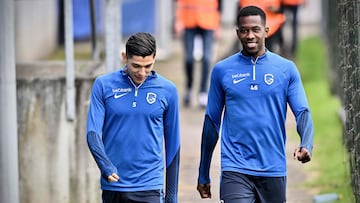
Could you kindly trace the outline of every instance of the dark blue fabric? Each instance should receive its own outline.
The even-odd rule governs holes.
[[[312,123],[313,123],[311,115],[309,111],[303,111],[299,116],[297,124],[297,131],[301,138],[301,142],[300,147],[303,147],[309,150],[310,153],[312,153],[313,145],[314,127]]]
[[[198,27],[196,28],[191,28],[185,29],[184,37],[183,44],[184,42],[185,53],[186,85],[187,89],[192,89],[193,83],[194,65],[195,61],[193,53],[194,49],[194,41],[196,36],[199,35],[202,41],[202,51],[203,55],[201,61],[202,59],[202,65],[200,85],[200,92],[207,92],[208,87],[208,82],[210,66],[213,52],[212,49],[214,30],[206,30]]]
[[[101,172],[102,177],[106,179],[113,173],[117,173],[117,169],[116,168],[109,159],[106,154],[102,140],[99,134],[98,136],[94,131],[91,131],[87,133],[87,142],[91,152]]]
[[[165,203],[177,203],[178,185],[178,177],[180,165],[180,149],[179,149],[176,154],[172,162],[170,163],[166,169],[166,186]]]
[[[141,203],[145,202],[158,203],[163,203],[164,201],[163,202],[164,197],[163,190],[150,190],[134,192],[122,192],[105,190],[102,193],[102,197],[103,203]]]
[[[209,173],[210,169],[211,161],[214,149],[218,140],[218,133],[216,128],[213,123],[207,115],[205,117],[203,131],[202,135],[201,150],[201,159],[199,168],[199,172],[198,183],[202,184],[206,184],[210,183],[210,177]]]
[[[224,171],[221,176],[220,199],[226,203],[282,203],[286,202],[286,177],[264,177],[254,176],[228,171]]]

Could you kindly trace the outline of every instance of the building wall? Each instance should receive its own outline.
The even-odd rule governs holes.
[[[46,56],[56,48],[57,44],[58,6],[58,0],[15,0],[15,43],[16,61],[18,62],[31,61],[40,59]]]
[[[19,191],[21,203],[37,203],[41,202],[64,203],[92,203],[101,202],[100,177],[100,173],[91,155],[86,142],[86,122],[90,93],[93,82],[93,78],[89,76],[77,77],[75,81],[76,91],[76,119],[68,122],[66,114],[66,91],[65,70],[64,63],[58,62],[35,62],[31,63],[17,63],[17,103],[19,162]],[[82,64],[78,66],[91,68],[93,65]]]

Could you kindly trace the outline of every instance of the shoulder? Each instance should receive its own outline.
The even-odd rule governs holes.
[[[178,103],[178,93],[177,86],[169,79],[155,72],[154,72],[152,76],[153,77],[151,81],[152,81],[150,86],[152,87],[154,92],[157,92],[162,99],[164,99],[164,101],[168,101],[165,103],[171,103],[175,104]]]
[[[214,66],[214,71],[218,72],[222,72],[231,67],[236,66],[241,63],[242,63],[241,56],[241,54],[240,53],[236,53],[232,55],[217,62]]]
[[[152,73],[153,80],[152,84],[153,84],[157,87],[158,87],[171,94],[177,94],[177,87],[174,83],[174,82],[160,74],[154,71]]]
[[[282,56],[272,52],[268,51],[265,53],[267,54],[267,58],[271,61],[288,66],[296,66],[294,62],[293,61]]]
[[[296,65],[295,62],[284,57],[269,51],[268,51],[266,56],[267,60],[267,64],[268,63],[272,64],[273,67],[279,68],[284,72],[297,72],[298,70]]]
[[[239,52],[236,53],[227,57],[223,59],[218,61],[216,64],[218,64],[223,65],[223,64],[227,65],[240,62],[241,60],[240,61],[242,54]]]
[[[114,71],[106,73],[99,75],[95,78],[95,81],[100,82],[100,81],[103,82],[110,81],[120,77],[122,74],[122,70],[116,70],[118,71]]]
[[[117,86],[124,83],[126,76],[125,78],[122,70],[118,70],[116,71],[110,72],[100,75],[96,77],[93,85],[95,88],[99,88],[104,89],[115,86]]]

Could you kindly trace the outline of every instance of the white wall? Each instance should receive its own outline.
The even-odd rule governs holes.
[[[15,42],[16,62],[33,61],[44,57],[53,51],[56,46],[57,42],[57,18],[58,14],[57,7],[57,0],[15,0]]]

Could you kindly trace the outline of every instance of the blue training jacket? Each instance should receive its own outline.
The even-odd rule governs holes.
[[[87,128],[87,139],[90,150],[101,171],[101,188],[105,190],[120,191],[125,192],[164,189],[164,154],[163,145],[165,146],[166,168],[166,196],[167,202],[177,202],[177,194],[179,163],[180,140],[178,96],[176,86],[170,81],[153,71],[151,73],[143,83],[137,86],[133,83],[129,75],[122,69],[117,71],[100,76],[95,81],[92,90],[88,115]],[[108,182],[107,177],[113,173],[117,173],[119,176],[119,182]]]
[[[300,76],[296,66],[293,62],[266,50],[265,54],[258,57],[256,61],[250,56],[246,56],[239,52],[217,63],[214,67],[212,73],[202,137],[201,156],[198,182],[202,184],[210,183],[209,170],[213,150],[217,142],[221,125],[221,171],[233,171],[255,176],[274,177],[286,176],[286,156],[285,152],[286,134],[285,124],[287,112],[287,105],[289,105],[296,118],[298,132],[300,136],[301,143],[300,147],[306,147],[311,153],[313,146],[313,125],[309,107]],[[224,118],[221,123],[222,114]]]

